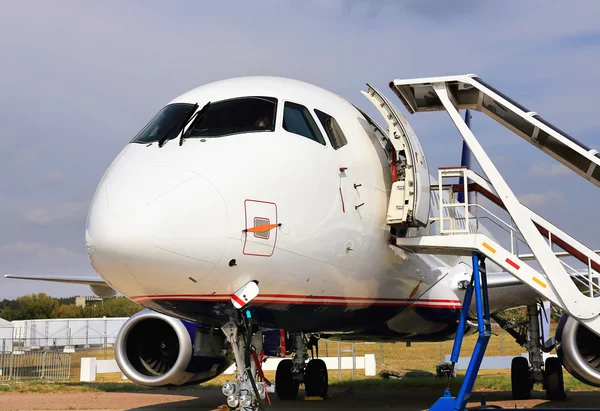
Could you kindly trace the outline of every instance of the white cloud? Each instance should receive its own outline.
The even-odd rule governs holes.
[[[24,214],[25,220],[36,224],[46,225],[66,221],[71,221],[85,218],[89,205],[88,201],[82,201],[80,202],[66,202],[54,207],[46,208],[36,208],[27,210]]]
[[[29,258],[35,258],[47,261],[54,261],[73,258],[81,256],[62,247],[52,247],[45,244],[31,243],[27,243],[19,241],[19,242],[12,244],[7,244],[0,246],[0,255],[6,257],[10,256],[14,257]]]
[[[517,196],[520,202],[527,206],[532,207],[538,207],[546,205],[551,205],[558,202],[562,202],[566,198],[562,193],[554,191],[548,191],[544,193],[530,193],[519,195]]]
[[[568,175],[572,175],[573,173],[570,169],[559,163],[550,164],[536,163],[530,167],[529,171],[528,171],[530,175],[539,176],[550,177],[554,177]]]

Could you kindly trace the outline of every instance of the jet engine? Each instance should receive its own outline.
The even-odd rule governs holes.
[[[600,387],[600,337],[581,324],[575,319],[565,314],[561,318],[558,324],[556,335],[556,349],[557,355],[565,368],[569,373],[582,382],[593,386]]]
[[[115,343],[115,357],[121,371],[134,383],[146,386],[179,386],[202,383],[218,376],[232,364],[232,360],[227,354],[225,338],[218,328],[211,327],[184,321],[149,310],[145,310],[131,317],[120,330]]]

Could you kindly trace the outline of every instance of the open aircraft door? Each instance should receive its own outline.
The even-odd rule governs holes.
[[[424,152],[413,130],[405,118],[387,98],[368,83],[368,92],[361,91],[374,105],[384,118],[388,127],[388,137],[390,148],[392,152],[392,185],[387,215],[387,224],[392,225],[415,227],[428,226],[430,214],[430,176],[426,159]]]

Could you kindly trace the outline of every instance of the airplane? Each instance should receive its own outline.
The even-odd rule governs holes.
[[[302,383],[308,396],[325,396],[328,390],[327,369],[323,360],[309,358],[308,351],[317,346],[319,338],[376,341],[445,341],[456,336],[466,281],[472,277],[470,257],[411,253],[394,245],[393,239],[439,230],[433,223],[440,198],[430,193],[429,184],[434,184],[423,149],[406,119],[401,115],[402,126],[413,141],[403,154],[396,152],[387,131],[351,102],[323,88],[292,79],[273,77],[241,77],[211,83],[186,92],[165,105],[116,157],[100,181],[90,205],[84,240],[91,264],[101,278],[7,276],[87,284],[104,297],[116,291],[147,308],[130,318],[120,331],[115,347],[116,359],[123,373],[134,383],[149,386],[180,386],[214,379],[235,361],[238,381],[222,386],[229,407],[256,408],[271,388],[260,371],[260,354],[287,357],[277,368],[274,390],[280,399],[294,400]],[[540,327],[539,295],[507,273],[489,268],[488,278],[490,304],[493,315],[512,307],[529,306],[526,327],[505,325],[527,348],[532,364],[516,357],[512,369],[513,395],[525,399],[545,366],[540,361],[544,341],[528,340],[528,330]],[[556,335],[559,360],[548,358],[544,372],[561,376],[545,388],[550,399],[564,397],[561,364],[584,383],[600,387],[600,372],[594,338],[561,345],[560,340],[576,341],[577,322],[565,315]],[[405,227],[386,224],[392,184],[401,177],[411,180],[416,196],[410,210],[414,224]],[[374,108],[395,108],[384,97]]]

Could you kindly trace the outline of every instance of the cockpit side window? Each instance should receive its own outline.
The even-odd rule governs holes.
[[[347,144],[347,140],[338,123],[334,117],[319,110],[315,109],[314,111],[322,125],[328,137],[333,148],[336,150],[346,145]]]
[[[274,131],[275,127],[275,119],[277,107],[277,99],[271,97],[253,96],[213,102],[209,105],[204,112],[197,116],[186,132],[186,138],[210,138],[242,133]]]
[[[185,119],[193,113],[189,112],[194,109],[195,104],[179,103],[164,106],[156,115],[136,136],[132,141],[135,143],[151,143],[160,141],[161,139],[168,140],[174,138],[181,130],[181,126]]]
[[[325,141],[314,119],[307,108],[298,104],[290,102],[286,102],[284,106],[283,127],[286,131],[306,137],[325,146]]]

